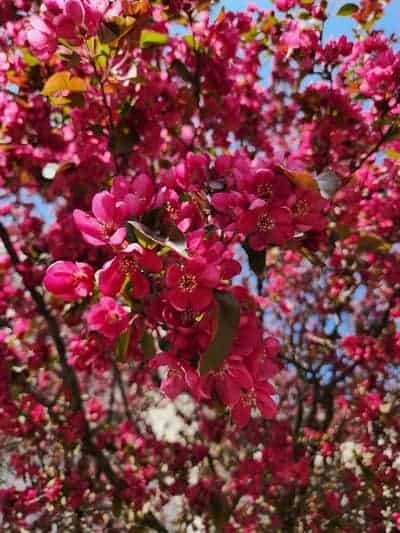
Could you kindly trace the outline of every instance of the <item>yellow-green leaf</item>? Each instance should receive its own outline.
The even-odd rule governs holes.
[[[50,96],[54,94],[62,91],[75,92],[83,92],[87,89],[86,81],[81,78],[74,76],[72,76],[70,72],[66,71],[62,71],[56,73],[49,78],[46,82],[43,88],[42,93],[46,96]]]
[[[384,152],[387,157],[394,160],[400,160],[400,152],[390,149],[388,149]]]
[[[175,227],[172,232],[172,228],[168,228],[168,235],[166,236],[161,235],[157,232],[136,221],[128,221],[128,225],[132,227],[138,241],[143,247],[153,248],[159,245],[166,247],[174,251],[181,256],[187,259],[188,255],[184,234]]]
[[[156,351],[154,338],[152,334],[148,331],[146,331],[143,335],[143,336],[140,342],[143,353],[146,359],[149,359],[155,355]]]
[[[383,253],[388,251],[392,246],[390,242],[386,241],[379,236],[371,233],[365,233],[360,236],[357,246],[358,252],[374,252]]]
[[[118,337],[116,351],[117,360],[121,361],[124,360],[128,351],[130,340],[130,329],[127,330]]]
[[[352,3],[349,3],[344,5],[338,10],[337,15],[338,16],[350,16],[356,12],[357,12],[359,8],[356,4]]]
[[[140,38],[140,48],[146,48],[152,46],[157,46],[164,45],[168,42],[169,38],[168,34],[155,31],[151,30],[144,29],[141,33]]]

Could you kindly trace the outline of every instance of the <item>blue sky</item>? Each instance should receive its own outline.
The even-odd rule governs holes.
[[[341,6],[349,2],[349,0],[329,0],[328,5],[328,12],[330,16],[326,24],[324,33],[325,39],[334,38],[344,34],[351,37],[352,30],[355,26],[353,19],[350,17],[335,16]],[[383,29],[389,33],[395,33],[400,35],[400,0],[391,0],[389,4],[386,6],[384,16],[375,26],[376,29]],[[222,0],[217,6],[223,6],[227,9],[234,10],[243,10],[250,3],[256,4],[266,9],[273,8],[273,3],[269,0],[257,0],[250,2],[247,0]],[[351,3],[359,3],[359,0],[351,0]]]

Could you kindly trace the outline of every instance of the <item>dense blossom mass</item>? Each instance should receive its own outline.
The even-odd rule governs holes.
[[[400,218],[400,56],[397,37],[377,29],[389,0],[360,0],[339,6],[326,0],[275,0],[275,4],[236,12],[194,0],[2,0],[0,7],[0,352],[0,442],[1,446],[0,523],[1,531],[106,531],[211,532],[300,532],[383,533],[400,530],[400,331]],[[352,18],[355,36],[330,37],[325,29],[331,15]]]

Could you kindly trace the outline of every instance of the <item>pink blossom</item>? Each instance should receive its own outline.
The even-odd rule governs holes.
[[[40,17],[36,16],[32,16],[30,19],[30,28],[27,33],[27,37],[30,44],[35,50],[38,56],[45,59],[52,55],[56,49],[57,45],[57,40],[52,27]]]
[[[269,383],[260,381],[255,383],[254,387],[242,391],[239,399],[232,409],[232,418],[235,424],[240,427],[246,426],[250,419],[251,409],[255,407],[259,409],[263,417],[269,419],[274,417],[278,408],[271,396],[274,392],[273,388]]]
[[[256,251],[265,249],[268,244],[273,244],[277,245],[282,244],[292,236],[293,230],[291,215],[289,209],[282,207],[273,207],[261,206],[244,212],[238,223],[238,229],[245,235],[249,235],[249,244]]]
[[[163,366],[167,366],[168,368],[167,372],[162,381],[160,389],[165,395],[172,399],[176,398],[180,393],[187,391],[191,393],[195,398],[200,399],[201,393],[200,378],[197,371],[190,367],[187,363],[180,361],[173,355],[168,353],[164,353],[156,356],[151,361],[150,368],[153,369]]]
[[[66,261],[57,261],[50,266],[47,270],[43,281],[44,285],[48,291],[60,298],[70,301],[87,297],[93,289],[94,281],[94,273],[92,267],[86,263]]]
[[[154,187],[153,180],[146,173],[140,173],[136,178],[132,179],[122,176],[116,176],[113,181],[111,192],[118,201],[123,201],[126,206],[127,214],[132,217],[137,217],[143,214],[145,210],[150,208],[154,192]]]
[[[328,221],[325,213],[329,205],[329,202],[321,197],[319,193],[303,190],[296,193],[291,202],[291,209],[293,217],[293,223],[297,231],[307,231],[311,230],[318,231],[322,231],[326,226]]]
[[[213,265],[209,265],[204,259],[200,258],[190,259],[183,265],[174,264],[169,266],[167,271],[166,278],[167,296],[170,303],[174,308],[180,311],[187,309],[191,309],[195,311],[199,311],[203,310],[209,306],[213,300],[213,294],[212,290],[218,286],[220,276],[217,268]]]
[[[99,276],[99,288],[104,295],[113,296],[119,292],[127,275],[128,275],[132,285],[132,295],[136,298],[140,299],[148,295],[150,291],[150,283],[145,272],[156,273],[162,271],[162,259],[153,251],[144,249],[137,244],[131,244],[122,250],[119,255],[106,263],[100,271]]]
[[[113,297],[103,296],[98,303],[92,306],[87,314],[87,321],[89,329],[92,330],[97,331],[109,339],[113,339],[117,337],[127,329],[129,324],[129,315],[122,306],[117,303]]]
[[[224,362],[220,369],[211,372],[205,377],[204,389],[210,397],[214,388],[222,402],[228,406],[236,405],[241,396],[241,389],[249,390],[253,384],[253,380],[248,370],[243,363],[241,358],[236,356],[229,356]]]
[[[73,215],[75,224],[81,232],[85,241],[94,246],[101,246],[107,244],[115,246],[121,245],[126,236],[126,229],[124,225],[127,219],[128,214],[126,204],[118,200],[109,192],[104,191],[93,196],[92,207],[93,217],[78,209],[74,210]]]

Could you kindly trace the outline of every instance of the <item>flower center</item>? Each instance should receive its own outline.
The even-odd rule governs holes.
[[[85,273],[81,271],[74,273],[73,276],[72,275],[74,285],[78,285],[82,282],[86,281],[87,277]]]
[[[266,232],[272,230],[275,225],[275,224],[272,218],[267,214],[262,214],[258,217],[257,224],[257,229],[262,232]]]
[[[296,204],[294,208],[295,214],[301,216],[307,213],[308,211],[308,204],[306,200],[302,199],[296,203]]]
[[[241,398],[241,400],[242,404],[250,406],[250,407],[255,405],[255,395],[254,390],[250,390],[248,392],[244,393],[242,393]]]
[[[178,218],[178,214],[177,213],[176,208],[174,208],[170,202],[166,202],[165,207],[165,209],[168,214],[172,220],[176,220]]]
[[[114,311],[110,311],[107,316],[107,321],[109,325],[115,324],[119,321],[119,317],[120,318],[118,313]]]
[[[119,266],[121,271],[126,274],[135,271],[139,270],[139,266],[136,258],[132,256],[125,256],[127,257],[122,257],[120,260]]]
[[[183,274],[179,282],[179,287],[183,292],[187,292],[191,293],[197,286],[197,280],[195,276],[191,274]]]
[[[264,184],[259,184],[257,188],[257,195],[267,200],[272,198],[273,194],[273,189],[271,185],[270,184],[262,183]]]
[[[107,237],[113,234],[115,230],[115,225],[112,223],[105,223],[103,226],[103,232],[106,237]]]
[[[181,312],[182,322],[185,324],[192,324],[195,320],[195,315],[193,311],[189,309]]]
[[[178,377],[180,378],[182,375],[182,371],[178,368],[174,367],[170,367],[168,370],[168,376],[169,378]]]

